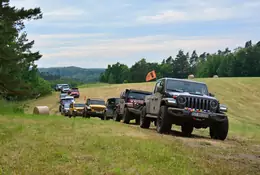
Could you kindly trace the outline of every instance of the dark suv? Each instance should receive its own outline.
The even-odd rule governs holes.
[[[110,98],[108,99],[107,100],[106,105],[106,109],[104,115],[104,119],[107,120],[112,119],[116,120],[116,108],[119,104],[119,99],[121,98]]]
[[[188,80],[171,78],[164,78],[157,80],[155,85],[153,94],[145,97],[145,105],[142,110],[140,124],[140,128],[149,128],[151,121],[156,121],[157,132],[160,133],[169,132],[171,129],[173,124],[181,126],[181,129],[184,135],[190,136],[194,128],[210,128],[210,137],[216,139],[225,140],[227,136],[229,127],[228,116],[224,113],[227,112],[227,106],[220,104],[219,100],[216,99],[213,94],[209,93],[207,85],[205,83]]]
[[[115,117],[117,120],[115,121],[120,121],[122,118],[123,122],[124,123],[129,124],[131,120],[135,119],[135,121],[138,125],[140,121],[140,116],[144,103],[145,96],[150,95],[153,93],[151,92],[133,89],[127,89],[121,93],[120,98],[119,104],[117,108],[117,112]]]

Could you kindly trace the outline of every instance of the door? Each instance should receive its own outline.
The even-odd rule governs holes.
[[[157,82],[155,86],[153,94],[150,98],[149,100],[150,102],[150,110],[151,114],[156,114],[156,109],[157,109],[156,107],[158,103],[159,98],[158,97],[157,87],[160,85],[161,85],[161,80]]]
[[[125,91],[121,93],[119,103],[119,109],[120,109],[119,113],[120,115],[124,113],[125,100],[126,96]]]

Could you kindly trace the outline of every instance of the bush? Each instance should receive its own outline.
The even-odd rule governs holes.
[[[11,102],[1,99],[0,100],[0,114],[9,114],[16,113],[23,114],[24,112],[24,106],[20,103],[15,102]]]

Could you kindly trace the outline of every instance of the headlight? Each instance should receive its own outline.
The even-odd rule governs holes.
[[[219,110],[222,112],[227,112],[228,111],[228,107],[222,104],[220,104],[220,106]]]
[[[180,95],[177,99],[177,101],[180,105],[184,105],[186,102],[186,98],[181,96]]]
[[[218,102],[216,100],[212,100],[210,103],[210,107],[213,109],[216,109],[218,106]]]
[[[174,99],[169,99],[168,98],[167,103],[173,104],[177,104],[176,100]]]

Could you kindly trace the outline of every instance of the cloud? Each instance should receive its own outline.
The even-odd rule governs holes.
[[[153,60],[160,61],[165,58],[171,55],[174,56],[176,55],[179,49],[183,49],[186,53],[188,51],[190,52],[196,49],[198,53],[207,52],[213,52],[217,51],[216,48],[221,49],[228,47],[232,48],[237,47],[242,44],[244,44],[244,38],[222,37],[177,37],[165,35],[159,35],[155,36],[146,36],[129,38],[111,39],[95,39],[95,42],[88,41],[82,42],[71,46],[55,47],[55,43],[50,43],[47,38],[43,41],[49,44],[48,48],[53,48],[51,53],[42,52],[43,56],[40,63],[47,65],[51,65],[56,59],[56,64],[63,66],[72,64],[83,67],[92,67],[95,65],[98,67],[106,67],[109,62],[112,61],[110,64],[119,61],[130,66],[136,61],[142,57],[144,57]]]
[[[154,23],[174,23],[178,22],[211,21],[220,20],[243,19],[243,18],[247,19],[259,14],[258,11],[260,4],[259,2],[248,1],[243,3],[236,3],[238,4],[232,3],[231,5],[230,1],[215,3],[210,2],[212,1],[205,2],[203,1],[199,2],[194,0],[194,3],[184,6],[180,10],[177,8],[172,8],[172,6],[166,8],[162,10],[155,12],[149,12],[153,14],[148,15],[144,15],[137,17],[136,21],[140,23],[147,23],[145,24]]]

